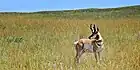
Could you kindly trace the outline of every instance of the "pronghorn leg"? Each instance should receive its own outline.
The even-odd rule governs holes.
[[[101,52],[98,52],[99,62],[101,61]]]
[[[79,45],[76,45],[76,49],[75,47],[76,50],[76,54],[75,59],[76,63],[79,63],[79,58],[80,54],[79,50],[80,51]]]
[[[102,55],[103,49],[101,49],[98,53],[99,61],[103,60],[102,59]]]
[[[76,62],[79,63],[80,63],[80,58],[85,51],[84,50],[84,44],[81,45],[77,44],[75,50],[76,48],[76,55],[75,59],[76,57]]]
[[[79,62],[79,54],[77,50],[75,58],[77,60],[75,60],[78,64]]]
[[[97,55],[96,51],[95,54],[94,52],[95,56],[96,62],[98,62]]]
[[[82,48],[82,50],[76,53],[76,62],[79,63],[80,63],[80,58],[83,54],[85,52]]]

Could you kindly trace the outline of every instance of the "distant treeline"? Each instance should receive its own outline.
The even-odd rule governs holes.
[[[32,12],[24,13],[26,12],[20,13],[22,12],[1,12],[0,14],[21,14],[19,15],[26,14],[37,14],[41,15],[43,14],[45,16],[51,16],[68,18],[111,18],[126,17],[140,17],[140,5],[135,5],[137,6],[131,6],[116,8],[109,8],[103,9],[93,8],[85,9],[71,10],[54,11],[46,11]]]

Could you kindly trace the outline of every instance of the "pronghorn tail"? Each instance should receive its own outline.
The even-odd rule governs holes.
[[[75,41],[74,44],[75,45],[79,42],[77,41]]]

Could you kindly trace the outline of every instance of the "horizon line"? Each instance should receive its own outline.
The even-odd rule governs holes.
[[[34,10],[30,11],[32,10],[28,11],[30,10],[27,11],[23,10],[25,11],[21,10],[23,11],[19,10],[15,11],[17,10],[13,11],[15,10],[11,11],[5,11],[0,9],[0,13],[5,12],[9,13],[7,12],[11,13],[9,12],[13,13],[11,12],[24,13],[30,13],[35,12],[48,11],[61,11],[74,10],[87,9],[93,9],[91,8],[96,9],[104,9],[117,8],[129,7],[134,6],[140,6],[140,4],[135,4],[137,5],[129,5],[121,6],[107,7],[90,7],[80,8],[66,9],[46,9],[42,10],[44,9],[40,10],[36,10],[32,11]]]

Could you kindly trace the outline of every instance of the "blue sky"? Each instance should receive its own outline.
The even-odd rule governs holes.
[[[140,5],[140,1],[138,0],[1,0],[0,3],[0,9],[1,13],[2,11],[9,12],[11,11],[14,12],[12,11],[17,12],[29,12],[34,11],[49,10],[63,10],[72,9],[87,8],[105,8],[120,7],[125,6],[136,5]]]

